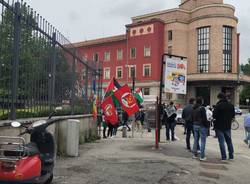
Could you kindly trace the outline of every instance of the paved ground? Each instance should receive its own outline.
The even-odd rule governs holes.
[[[211,136],[208,139],[206,152],[208,159],[205,163],[191,158],[192,154],[185,149],[183,130],[183,126],[177,126],[177,135],[180,140],[173,142],[165,141],[165,130],[162,128],[161,137],[160,150],[154,150],[154,132],[150,133],[144,132],[142,139],[139,133],[135,133],[135,138],[121,138],[121,132],[118,133],[117,137],[111,139],[99,140],[94,143],[83,144],[80,148],[80,157],[74,158],[58,158],[55,173],[54,184],[133,184],[204,184],[249,184],[250,160],[250,149],[243,143],[244,133],[242,126],[242,116],[238,118],[241,125],[239,130],[233,131],[233,138],[235,149],[235,161],[220,162],[220,155],[217,140]]]

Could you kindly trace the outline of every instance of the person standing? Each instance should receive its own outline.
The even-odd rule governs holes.
[[[135,113],[135,121],[137,132],[141,132],[141,136],[142,138],[143,131],[141,122],[142,116],[142,110],[140,109],[139,111]]]
[[[195,100],[194,98],[191,98],[190,97],[189,102],[184,108],[182,112],[182,117],[185,121],[185,126],[184,124],[186,131],[186,148],[191,151],[190,142],[190,137],[192,132],[193,134],[193,128],[192,115],[193,107]]]
[[[249,113],[245,116],[244,121],[244,125],[246,137],[245,137],[244,141],[248,146],[250,149],[250,110],[249,108]]]
[[[129,116],[128,115],[126,111],[123,111],[122,116],[123,123],[123,127],[127,127],[129,132],[130,130],[131,132],[131,129],[128,125]]]
[[[177,115],[176,112],[176,107],[175,107],[173,102],[171,101],[169,105],[165,108],[167,117],[166,124],[165,123],[166,129],[166,140],[170,140],[170,130],[171,132],[171,140],[174,141],[176,140],[175,135],[175,131],[176,121],[175,119]]]
[[[199,138],[201,139],[200,148],[200,161],[205,161],[206,159],[205,154],[205,150],[207,134],[208,123],[206,115],[206,111],[204,106],[202,106],[203,101],[202,98],[197,98],[196,101],[196,103],[193,108],[192,117],[193,126],[194,136],[193,154],[193,158],[198,158],[198,150]]]
[[[214,124],[214,126],[218,139],[221,155],[221,160],[226,160],[227,158],[225,146],[225,140],[227,145],[229,154],[229,159],[234,159],[234,151],[231,134],[231,125],[232,121],[235,117],[235,112],[234,107],[226,98],[225,94],[223,93],[219,93],[217,97],[219,101],[217,103],[213,112],[213,118],[215,119]]]

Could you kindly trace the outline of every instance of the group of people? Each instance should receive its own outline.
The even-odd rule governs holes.
[[[104,139],[108,138],[109,137],[113,138],[112,137],[116,136],[117,130],[119,126],[123,126],[123,127],[127,128],[128,131],[131,131],[131,127],[129,125],[129,118],[128,114],[124,111],[122,113],[122,117],[120,118],[119,116],[118,121],[116,124],[113,124],[106,120],[104,116],[102,118],[100,121],[102,122],[103,131],[102,134]],[[135,130],[139,132],[140,131],[142,137],[143,131],[143,126],[145,114],[141,108],[139,111],[135,113],[134,118],[135,116],[135,120],[132,124],[132,127],[133,131]],[[108,132],[107,130],[108,127]]]
[[[193,153],[193,158],[198,158],[202,161],[206,160],[205,149],[206,145],[206,141],[209,131],[211,118],[210,120],[206,109],[203,105],[203,98],[196,98],[198,99],[190,98],[188,106],[187,104],[183,110],[182,117],[185,121],[186,131],[186,148]],[[231,123],[235,116],[234,106],[228,101],[224,93],[219,93],[217,97],[219,101],[217,103],[214,107],[212,115],[213,123],[214,129],[216,133],[218,140],[221,156],[221,160],[234,159],[234,149],[232,141],[231,132]],[[194,142],[193,146],[191,151],[190,139],[191,133],[193,133],[194,138]],[[225,141],[229,152],[228,157],[227,156],[225,146]]]

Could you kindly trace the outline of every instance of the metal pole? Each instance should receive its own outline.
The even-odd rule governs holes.
[[[135,90],[135,72],[133,75],[132,81],[133,79],[132,87],[133,93]]]
[[[159,104],[158,98],[157,96],[156,102],[155,106],[156,104],[156,121],[155,136],[155,149],[158,149],[159,147],[159,117],[158,119],[159,113],[159,107],[158,102]]]
[[[88,78],[89,73],[89,69],[87,65],[86,67],[86,71],[85,82],[85,105],[87,106],[87,110],[88,114],[90,111],[88,101],[88,80],[89,76]]]
[[[72,73],[71,86],[71,115],[75,114],[74,113],[75,95],[75,79],[76,81],[75,72],[75,67],[76,59],[77,58],[73,57],[72,69]],[[76,55],[76,50],[75,53]]]
[[[21,14],[20,3],[18,2],[16,2],[14,12],[15,10],[14,16],[15,14],[14,21],[14,33],[13,52],[12,71],[12,80],[11,97],[12,95],[11,102],[11,113],[10,118],[11,120],[15,120],[16,118],[16,112],[17,94],[18,83],[19,63],[19,57],[20,49],[19,44],[20,46],[21,28]]]
[[[163,73],[164,57],[165,56],[163,53],[162,57],[161,66],[160,81],[159,97],[158,109],[157,113],[158,113],[157,119],[158,125],[159,130],[158,128],[158,134],[159,138],[158,140],[160,143],[160,115],[162,100],[162,95],[163,79]]]
[[[129,50],[128,45],[128,40],[129,34],[128,36],[129,32],[128,28],[126,28],[126,81],[128,84],[128,63],[129,53],[128,48]]]
[[[51,91],[50,107],[50,111],[52,110],[52,106],[56,105],[55,104],[55,86],[56,64],[56,33],[54,32],[52,36],[52,63],[51,67],[52,65],[51,72],[51,81],[50,79],[51,84],[50,86],[51,88],[50,92]]]

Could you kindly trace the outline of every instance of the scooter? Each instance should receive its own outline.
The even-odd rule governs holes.
[[[55,156],[55,142],[52,134],[45,129],[56,121],[56,119],[51,119],[52,114],[47,120],[40,120],[35,122],[28,126],[22,125],[18,122],[12,122],[11,126],[16,128],[21,126],[25,128],[25,131],[20,133],[18,137],[0,136],[0,184],[26,184],[30,183],[35,184],[48,184],[52,182],[53,178],[53,172]],[[24,138],[20,136],[25,134],[30,134],[30,141],[27,145]]]

